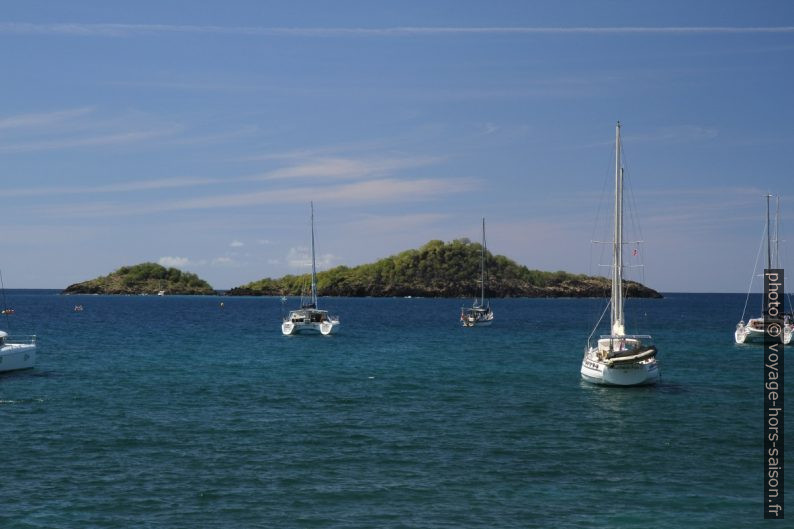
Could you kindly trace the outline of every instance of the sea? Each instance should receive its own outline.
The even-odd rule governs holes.
[[[39,337],[36,368],[0,376],[0,528],[747,528],[772,526],[763,520],[763,348],[734,344],[733,333],[746,299],[740,294],[667,294],[664,299],[627,301],[628,329],[655,336],[663,378],[657,387],[601,388],[582,382],[579,372],[585,343],[604,306],[604,299],[494,299],[495,324],[486,328],[461,328],[460,308],[472,300],[408,298],[320,298],[320,305],[342,319],[339,335],[282,337],[279,322],[284,311],[297,305],[297,299],[165,296],[60,296],[56,291],[10,290],[4,302],[17,313],[0,317],[0,329]],[[791,375],[787,387],[794,408]]]

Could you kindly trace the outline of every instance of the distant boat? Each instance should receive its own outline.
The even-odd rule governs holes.
[[[36,336],[28,336],[10,337],[6,331],[0,331],[0,372],[5,372],[24,369],[28,369],[34,367],[36,359]],[[2,291],[3,305],[7,306],[5,300],[5,292],[2,280],[2,274],[0,272],[0,290]],[[6,315],[15,313],[12,309],[7,309],[1,312]]]
[[[490,307],[490,302],[485,300],[485,255],[486,249],[485,226],[485,218],[482,218],[482,225],[481,264],[481,276],[480,280],[481,290],[481,296],[479,300],[475,299],[471,307],[461,309],[460,321],[464,327],[489,326],[492,324],[495,315]]]
[[[754,276],[756,271],[754,269],[745,304],[745,308],[740,321],[736,326],[734,335],[736,344],[755,343],[764,343],[764,316],[749,319],[746,324],[744,318]],[[770,199],[773,195],[766,195],[766,225],[765,229],[766,241],[766,269],[780,268],[779,249],[780,201],[778,196],[775,219],[774,236],[774,250],[772,243],[772,227],[770,221]],[[788,345],[791,341],[794,330],[794,314],[788,313],[783,309],[784,318],[783,337],[783,344]],[[790,301],[788,310],[792,310]],[[785,306],[785,299],[783,305]]]
[[[315,249],[314,220],[313,201],[311,205],[311,243],[312,261],[311,284],[310,296],[306,300],[302,295],[300,308],[292,311],[283,319],[281,328],[284,335],[291,335],[301,333],[308,333],[330,335],[341,325],[338,316],[330,316],[326,310],[318,309]]]
[[[74,312],[82,312],[83,310],[83,306],[80,304],[76,305],[75,305],[73,309]]]
[[[625,330],[623,280],[623,193],[623,169],[621,165],[621,150],[620,121],[616,127],[615,205],[614,210],[614,238],[611,244],[613,248],[612,264],[611,315],[611,323],[610,334],[601,336],[592,346],[590,340],[598,327],[599,321],[588,339],[580,370],[582,378],[589,383],[622,386],[653,384],[660,380],[660,371],[656,358],[657,350],[651,337],[647,335],[626,335]]]
[[[157,294],[159,296],[164,296],[165,294],[165,290],[159,290]]]

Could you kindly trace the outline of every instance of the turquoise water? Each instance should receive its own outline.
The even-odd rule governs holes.
[[[337,528],[477,527],[498,528],[557,527],[753,527],[762,525],[762,353],[759,347],[733,345],[732,333],[744,303],[744,295],[672,294],[662,300],[631,300],[626,315],[657,339],[663,384],[645,388],[601,388],[580,382],[579,369],[585,339],[602,306],[599,300],[543,299],[494,300],[496,321],[491,328],[463,329],[457,325],[461,299],[322,299],[320,304],[343,318],[340,335],[284,337],[279,331],[281,304],[277,298],[55,296],[52,292],[11,291],[8,302],[17,312],[9,321],[12,333],[39,335],[39,356],[36,369],[0,376],[0,438],[4,444],[0,492],[0,528],[332,527]],[[82,313],[71,312],[75,302],[85,305]]]

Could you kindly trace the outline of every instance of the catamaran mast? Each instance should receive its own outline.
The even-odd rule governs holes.
[[[482,223],[482,234],[481,257],[481,301],[480,306],[484,308],[484,292],[485,288],[484,269],[485,246],[486,242],[485,239],[485,220],[483,216]]]
[[[314,201],[310,202],[311,208],[311,240],[312,262],[311,292],[311,302],[314,308],[317,308],[316,276],[315,248],[314,221],[313,202]]]
[[[625,333],[623,319],[623,302],[622,285],[623,263],[622,255],[623,239],[623,203],[623,171],[621,165],[620,121],[618,121],[616,127],[616,147],[615,186],[615,205],[614,216],[615,220],[613,246],[613,267],[611,301],[611,331],[613,335],[621,336]]]

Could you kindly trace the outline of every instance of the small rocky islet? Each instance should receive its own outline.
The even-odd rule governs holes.
[[[209,283],[192,273],[182,271],[173,267],[167,268],[156,263],[147,262],[132,266],[124,266],[110,274],[86,281],[73,284],[64,289],[61,293],[65,295],[78,294],[137,295],[149,294],[154,296],[160,292],[170,295],[212,295],[217,293]]]

